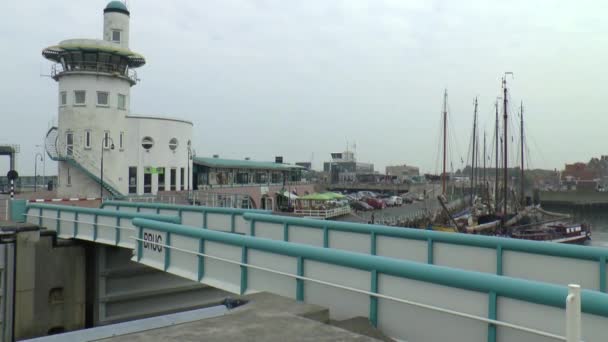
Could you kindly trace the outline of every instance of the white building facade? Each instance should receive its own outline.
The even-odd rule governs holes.
[[[145,65],[145,58],[129,49],[129,26],[130,12],[121,1],[111,1],[104,10],[103,40],[93,39],[76,39],[66,40],[43,50],[43,56],[56,63],[52,70],[52,76],[58,83],[58,125],[47,132],[46,146],[49,156],[58,161],[58,195],[64,197],[89,197],[155,194],[159,191],[187,190],[192,188],[191,140],[193,126],[191,122],[170,118],[130,115],[130,90],[139,80],[134,69]]]

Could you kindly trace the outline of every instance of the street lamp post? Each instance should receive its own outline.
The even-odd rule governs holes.
[[[34,192],[38,191],[37,190],[37,162],[39,158],[41,162],[42,160],[43,162],[43,157],[41,153],[36,153],[35,156],[35,164],[34,181]]]
[[[110,149],[113,150],[114,148],[114,144],[112,138],[108,137],[104,137],[102,140],[101,149],[101,159],[100,186],[100,199],[104,200],[103,199],[103,183],[104,163],[104,144],[105,144],[107,140],[111,141]]]
[[[191,190],[190,183],[190,162],[192,158],[191,143],[190,139],[187,143],[187,150],[188,154],[187,165],[187,190],[189,191]]]
[[[42,176],[43,188],[45,183],[46,185],[46,154],[45,145],[36,145],[36,147],[40,147],[42,150],[42,157],[43,167]]]

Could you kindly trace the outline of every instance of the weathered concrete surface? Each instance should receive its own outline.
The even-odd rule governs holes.
[[[15,258],[9,257],[14,264],[7,265],[7,272],[12,272],[14,266],[16,271],[15,275],[14,288],[7,286],[7,297],[14,297],[14,335],[16,340],[46,335],[50,332],[77,330],[85,326],[85,263],[83,247],[77,243],[57,244],[54,236],[34,225],[26,223],[11,223],[1,222],[0,227],[0,236],[7,244],[1,247],[6,248],[14,244],[12,251],[16,251]],[[7,317],[7,322],[12,318]]]
[[[367,336],[372,337],[381,341],[390,342],[394,340],[386,336],[380,331],[372,326],[369,321],[367,317],[356,317],[341,321],[331,321],[330,324],[337,327],[359,334]]]
[[[102,341],[120,342],[125,341],[166,341],[170,340],[181,341],[216,341],[220,342],[233,341],[377,341],[377,339],[352,332],[327,324],[329,320],[329,309],[314,305],[298,303],[290,299],[266,293],[260,293],[241,298],[249,300],[249,304],[233,309],[228,315],[183,324],[105,339]]]

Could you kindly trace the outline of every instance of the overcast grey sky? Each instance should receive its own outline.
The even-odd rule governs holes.
[[[219,154],[223,157],[268,160],[282,154],[287,162],[309,161],[313,153],[315,166],[328,159],[329,153],[344,150],[347,141],[356,142],[359,161],[372,161],[382,173],[386,164],[403,163],[418,165],[425,171],[436,172],[443,88],[448,87],[452,131],[458,146],[453,148],[454,167],[459,167],[469,142],[474,96],[479,96],[481,126],[487,128],[490,140],[494,115],[493,102],[500,92],[500,78],[505,71],[514,71],[515,78],[509,81],[514,102],[524,101],[533,167],[562,168],[564,163],[587,159],[607,152],[605,138],[608,118],[603,94],[607,93],[605,65],[608,51],[608,1],[535,1],[327,0],[207,0],[169,1],[133,0],[128,2],[131,13],[131,48],[147,57],[147,65],[137,71],[142,81],[132,89],[132,113],[171,116],[192,120],[195,125],[193,142],[198,155]],[[41,49],[67,38],[101,38],[105,0],[77,1],[8,1],[0,14],[0,30],[2,54],[0,92],[2,106],[0,143],[20,143],[22,151],[19,160],[22,174],[33,174],[35,144],[41,144],[48,125],[57,116],[57,85],[51,78],[39,76],[49,73],[50,64],[41,57]],[[0,173],[7,173],[7,161],[0,161]],[[46,174],[56,173],[56,168],[49,162]]]

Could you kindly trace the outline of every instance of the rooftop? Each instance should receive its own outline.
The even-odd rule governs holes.
[[[128,49],[122,48],[116,44],[107,41],[96,39],[69,39],[61,42],[57,45],[51,46],[46,48],[42,51],[42,55],[46,58],[60,64],[64,58],[69,62],[76,62],[76,60],[72,61],[71,53],[82,53],[86,52],[93,53],[105,53],[126,58],[128,62],[129,67],[133,68],[141,66],[145,64],[145,59],[142,55]],[[75,56],[78,61],[82,61],[82,55]]]
[[[116,12],[123,13],[129,15],[130,13],[128,9],[125,4],[121,1],[110,1],[106,6],[104,9],[104,13],[111,12]]]
[[[286,170],[300,169],[304,169],[303,167],[295,165],[263,161],[239,160],[235,159],[227,159],[207,157],[193,157],[193,163],[196,164],[210,167],[223,168],[235,168],[258,169]]]

